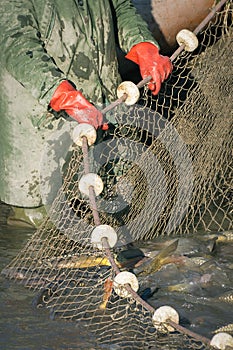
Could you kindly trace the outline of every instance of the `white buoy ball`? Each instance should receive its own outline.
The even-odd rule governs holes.
[[[87,138],[87,142],[89,146],[93,145],[95,142],[97,137],[97,133],[95,128],[91,125],[86,123],[80,123],[73,129],[72,138],[75,144],[76,144],[81,147],[82,145],[82,138],[85,136]]]
[[[180,30],[176,36],[176,39],[179,45],[179,46],[184,45],[184,50],[190,52],[194,51],[198,46],[199,44],[198,40],[195,34],[192,32],[186,29],[182,29],[181,32]]]
[[[177,324],[179,324],[179,315],[177,311],[173,308],[170,306],[166,306],[166,305],[158,308],[154,313],[152,319],[152,321],[156,329],[161,330],[161,331],[165,329],[170,332],[174,332],[174,328],[165,322],[167,322],[170,320]]]
[[[117,97],[120,98],[125,94],[127,94],[127,97],[125,101],[124,101],[126,105],[134,105],[138,100],[140,96],[140,93],[138,88],[133,82],[129,81],[124,81],[118,86],[117,91]]]
[[[230,334],[223,332],[221,332],[217,334],[213,336],[213,337],[211,340],[210,345],[218,349],[224,350],[228,348],[226,347],[230,347],[233,348],[233,338]]]
[[[116,232],[111,226],[104,224],[103,225],[99,225],[93,229],[91,236],[91,241],[94,246],[100,249],[103,249],[102,238],[106,238],[108,239],[108,243],[111,248],[113,248],[117,242],[118,237],[117,236]]]
[[[127,271],[123,271],[116,275],[116,276],[114,279],[113,288],[114,286],[114,291],[120,296],[124,298],[129,297],[131,297],[131,294],[125,289],[124,285],[130,285],[131,288],[136,292],[138,291],[139,285],[137,278],[133,273]]]
[[[82,176],[79,181],[79,191],[87,196],[89,196],[89,189],[91,185],[94,189],[96,197],[97,196],[103,191],[104,185],[100,176],[94,173],[89,173]]]

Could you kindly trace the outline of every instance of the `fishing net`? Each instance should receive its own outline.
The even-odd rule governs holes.
[[[147,240],[163,235],[181,235],[212,231],[219,232],[232,230],[232,128],[232,26],[232,5],[229,1],[198,34],[199,46],[194,52],[182,51],[173,61],[174,69],[168,80],[164,83],[158,96],[152,96],[146,85],[140,91],[140,98],[135,106],[120,104],[110,112],[113,121],[107,131],[99,131],[95,145],[85,149],[75,144],[72,138],[66,152],[59,189],[50,194],[48,202],[48,216],[15,259],[3,271],[6,276],[19,281],[28,287],[37,291],[35,305],[49,308],[51,317],[60,317],[82,323],[96,336],[101,348],[118,349],[201,349],[209,348],[209,339],[191,332],[170,320],[159,325],[151,320],[155,309],[141,298],[141,289],[134,285],[135,281],[127,280],[124,285],[115,281],[119,273],[131,271],[143,257],[136,249],[131,249],[130,259],[119,258],[137,240]],[[99,175],[103,183],[103,191],[93,198],[80,192],[79,182],[83,175],[91,172]],[[111,231],[113,227],[118,239],[111,245],[108,238],[100,239],[98,245],[93,237],[94,229],[100,225]],[[46,192],[46,179],[42,179],[42,191]]]

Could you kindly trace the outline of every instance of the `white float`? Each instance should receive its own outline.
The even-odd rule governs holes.
[[[173,323],[179,324],[179,315],[177,311],[173,308],[170,306],[165,305],[158,308],[154,313],[152,317],[152,322],[156,329],[161,330],[161,331],[165,329],[170,332],[174,332],[174,328],[168,324],[167,323],[169,320],[175,322]]]
[[[199,44],[197,37],[194,33],[186,29],[182,29],[181,32],[180,30],[176,36],[176,39],[179,45],[179,46],[184,45],[184,50],[190,52],[194,51],[198,46]]]
[[[115,276],[113,286],[115,293],[124,298],[129,297],[131,297],[130,291],[129,293],[124,286],[124,285],[128,284],[135,292],[137,292],[139,288],[139,284],[137,278],[133,273],[127,271],[123,271],[118,274]]]
[[[127,94],[127,97],[125,101],[124,101],[126,105],[134,105],[138,100],[140,96],[140,93],[138,88],[133,82],[129,81],[124,81],[118,86],[117,91],[117,97],[120,98],[125,94]]]
[[[88,196],[89,196],[89,188],[92,186],[94,189],[95,195],[97,196],[103,191],[104,185],[102,180],[99,175],[98,175],[94,173],[90,173],[83,175],[80,179],[78,184],[80,192]]]
[[[74,129],[72,133],[72,138],[75,144],[76,144],[81,147],[82,145],[82,141],[83,137],[85,137],[87,138],[87,142],[89,146],[93,145],[95,143],[97,136],[96,130],[92,125],[85,123],[79,123]]]
[[[103,248],[102,238],[106,238],[108,239],[108,243],[111,249],[112,248],[113,248],[117,242],[118,237],[117,236],[116,232],[111,226],[104,224],[103,225],[99,225],[93,229],[91,236],[91,241],[94,247],[101,249]]]
[[[233,338],[230,334],[223,332],[217,333],[219,334],[214,335],[210,342],[210,346],[212,346],[218,349],[224,350],[228,348],[233,348]]]

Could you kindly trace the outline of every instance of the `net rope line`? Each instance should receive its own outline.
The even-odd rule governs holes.
[[[210,344],[210,339],[191,331],[180,325],[176,323],[171,320],[167,320],[165,323],[171,326],[179,332],[191,337],[209,346]],[[99,215],[95,195],[95,191],[93,186],[89,186],[89,192],[90,208],[91,208],[95,225],[97,226],[101,225],[101,221]],[[221,0],[210,12],[200,24],[196,28],[193,32],[196,36],[208,23],[228,0]],[[101,240],[103,247],[105,253],[116,275],[120,273],[120,270],[115,261],[110,249],[110,246],[107,237],[103,237]],[[146,309],[153,314],[155,311],[154,307],[153,307],[144,300],[131,288],[130,284],[124,284],[124,287],[131,296]],[[89,167],[88,150],[88,141],[86,136],[82,136],[82,147],[84,170],[84,174],[88,174],[90,171]],[[103,115],[117,106],[121,104],[126,100],[128,95],[125,92],[120,98],[116,100],[101,111]],[[170,58],[171,62],[174,61],[185,48],[183,43],[172,55]],[[137,85],[138,88],[142,88],[150,81],[152,77],[148,76],[140,81]]]
[[[118,129],[112,135],[110,130],[110,141],[99,148],[97,141],[94,156],[85,139],[80,138],[78,146],[73,136],[70,148],[73,157],[68,157],[68,167],[62,184],[45,221],[26,246],[4,271],[7,276],[18,280],[31,289],[39,290],[34,302],[35,307],[46,306],[50,311],[50,318],[60,317],[84,322],[101,343],[121,346],[125,349],[142,349],[149,342],[149,349],[162,349],[171,345],[170,349],[209,349],[209,338],[206,343],[199,334],[188,331],[182,308],[177,324],[170,323],[171,332],[169,332],[168,317],[157,326],[152,306],[144,302],[144,291],[149,282],[152,289],[160,283],[153,280],[144,281],[139,275],[140,288],[135,292],[126,280],[118,284],[114,278],[127,268],[119,259],[122,250],[112,244],[112,238],[110,234],[112,227],[117,230],[117,244],[127,243],[127,235],[130,231],[130,241],[145,240],[166,234],[166,226],[170,221],[170,212],[176,205],[173,200],[177,190],[177,179],[182,183],[194,175],[194,186],[187,213],[182,223],[168,233],[189,234],[205,231],[225,231],[232,230],[231,207],[230,177],[232,173],[232,142],[230,110],[232,106],[228,73],[231,67],[230,29],[228,20],[232,14],[231,1],[228,6],[216,14],[216,20],[211,21],[200,35],[200,46],[194,53],[184,52],[174,63],[173,73],[162,89],[158,99],[152,99],[146,87],[139,102],[144,102],[138,107],[142,113],[146,102],[153,114],[139,113],[135,110],[128,116],[123,109],[116,113],[119,123]],[[131,141],[140,142],[156,155],[155,164],[160,161],[165,170],[162,174],[154,168],[147,152],[143,148],[143,162],[149,159],[150,163],[145,163],[146,177],[141,171],[140,162],[128,169],[128,155],[121,146],[129,145],[123,142],[125,135]],[[177,138],[172,138],[173,153],[169,154],[169,143],[161,144],[158,131],[168,130],[161,117],[172,122],[192,156],[193,173],[181,166],[186,159],[184,153],[179,157],[180,148]],[[103,194],[99,195],[93,188],[88,188],[83,197],[79,187],[83,173],[90,173],[90,169],[101,178],[104,186]],[[147,215],[140,215],[136,222],[134,218],[143,208],[142,213],[152,213],[159,210],[164,181],[164,176],[168,192],[166,207],[153,227],[153,232],[148,233],[151,217]],[[115,183],[121,185],[121,175],[126,177],[126,186],[119,189],[131,211],[121,211],[117,201],[113,205],[118,188],[114,189]],[[98,247],[90,235],[101,223],[109,225],[109,231],[104,232],[108,239],[98,238]],[[167,297],[155,295],[152,304],[157,312],[161,304],[171,303],[173,297],[169,292]],[[148,192],[145,182],[150,184],[151,176],[157,179],[153,186],[159,189],[147,198]],[[81,146],[90,158],[85,163]],[[178,201],[187,199],[185,191]],[[137,119],[143,123],[138,131]],[[129,125],[130,133],[125,130],[124,124]],[[122,223],[127,225],[125,231],[121,231]],[[140,130],[145,130],[145,135],[139,135]],[[222,64],[218,74],[219,58]],[[166,295],[166,276],[164,276],[165,290]],[[185,175],[177,178],[183,170]],[[131,152],[131,143],[126,151]],[[154,135],[151,143],[150,132]],[[136,269],[133,276],[138,278]],[[96,165],[91,159],[101,163]],[[104,206],[102,200],[109,201]],[[113,332],[117,336],[111,340]],[[152,196],[159,199],[151,201]],[[131,197],[132,188],[135,197]],[[220,210],[220,218],[216,217]],[[126,295],[122,297],[118,291]]]
[[[178,331],[207,345],[210,345],[210,339],[207,338],[189,330],[182,326],[168,319],[165,323],[171,326]],[[96,203],[94,187],[89,185],[89,193],[90,207],[92,211],[94,220],[96,226],[99,226],[101,223]],[[102,242],[104,251],[116,275],[120,273],[120,270],[117,265],[111,252],[107,237],[103,237],[101,240]],[[143,306],[148,311],[153,314],[155,310],[152,306],[145,301],[133,290],[129,284],[125,284],[124,287],[134,300]],[[82,147],[84,166],[84,173],[87,174],[89,173],[88,149],[87,139],[84,135],[82,138]]]
[[[226,3],[229,0],[221,0],[217,5],[210,10],[210,12],[198,26],[193,30],[193,34],[198,35],[201,31],[216,14]],[[113,109],[117,106],[121,104],[126,100],[127,96],[126,92],[125,94],[113,102],[103,109],[102,108],[101,112],[103,115]],[[170,61],[173,62],[185,48],[185,44],[181,44],[170,57]],[[148,84],[152,78],[153,77],[149,76],[140,81],[136,86],[139,88],[141,88]]]

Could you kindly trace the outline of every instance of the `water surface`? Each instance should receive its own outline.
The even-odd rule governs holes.
[[[233,304],[216,301],[217,296],[226,291],[233,290],[233,253],[233,242],[218,244],[217,250],[210,254],[210,261],[203,271],[188,269],[185,264],[182,268],[172,264],[164,266],[161,270],[142,281],[146,289],[151,289],[153,295],[149,295],[148,302],[155,307],[166,304],[170,305],[177,309],[181,317],[181,324],[195,332],[211,338],[215,329],[219,327],[233,322]],[[33,300],[35,293],[16,283],[7,279],[0,274],[0,349],[7,350],[59,350],[65,349],[69,350],[80,349],[107,349],[106,344],[104,347],[100,346],[86,327],[76,323],[57,319],[51,320],[47,309],[33,307]],[[0,228],[0,271],[14,258],[34,232],[32,229],[12,228],[2,224]],[[206,246],[209,244],[193,238],[181,239],[180,252],[187,256],[209,256],[206,252]],[[181,285],[181,290],[170,292],[167,287]],[[152,246],[152,242],[146,242],[142,245],[149,251]],[[113,349],[110,344],[108,349]]]

